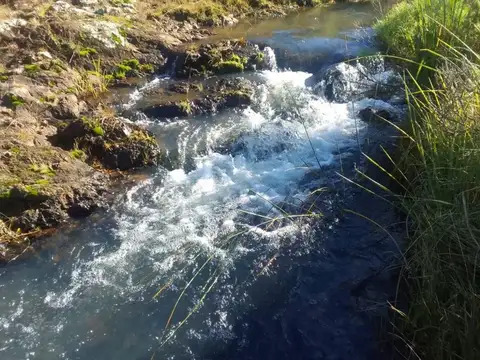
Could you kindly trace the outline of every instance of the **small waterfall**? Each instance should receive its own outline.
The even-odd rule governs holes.
[[[265,60],[268,65],[268,68],[274,71],[278,70],[276,56],[273,49],[267,46],[263,51],[263,52],[265,56]]]

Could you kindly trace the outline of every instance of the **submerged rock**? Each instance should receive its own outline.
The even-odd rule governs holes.
[[[368,108],[363,109],[358,112],[358,117],[363,121],[372,124],[388,124],[388,122],[392,122],[397,119],[396,115],[389,111],[385,109],[377,109],[370,107],[366,107]]]

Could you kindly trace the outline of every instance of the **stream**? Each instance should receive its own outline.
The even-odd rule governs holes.
[[[390,356],[379,342],[379,324],[395,294],[395,279],[385,270],[399,256],[396,243],[365,216],[388,227],[397,221],[391,206],[344,180],[337,173],[354,176],[354,168],[361,165],[364,142],[384,136],[358,118],[358,111],[380,102],[367,98],[347,103],[329,102],[307,84],[313,72],[324,66],[374,49],[370,25],[376,15],[369,4],[341,5],[321,8],[253,24],[243,24],[219,32],[218,39],[245,34],[248,39],[270,47],[272,70],[243,75],[256,80],[254,102],[249,108],[224,111],[212,115],[161,121],[137,114],[129,120],[145,123],[176,163],[173,169],[158,168],[142,171],[135,185],[118,190],[110,210],[98,213],[55,235],[36,255],[0,268],[0,358],[5,360],[36,359],[109,359],[124,360],[175,359],[385,359]],[[119,106],[130,107],[142,98],[142,88],[132,90]],[[176,79],[161,77],[142,87],[162,86]],[[393,108],[390,104],[380,101],[381,108]],[[390,227],[392,233],[401,231]]]

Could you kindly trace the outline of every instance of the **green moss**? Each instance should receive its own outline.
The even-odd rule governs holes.
[[[136,130],[132,132],[128,139],[134,142],[140,142],[149,143],[153,145],[156,145],[157,143],[156,139],[145,131]]]
[[[0,75],[0,82],[4,82],[8,81],[8,76],[6,75]]]
[[[113,74],[114,78],[117,79],[122,79],[126,78],[127,75],[131,74],[132,70],[133,69],[129,66],[124,64],[121,64],[117,65],[116,69]]]
[[[39,99],[41,103],[45,103],[50,104],[54,103],[56,99],[56,96],[54,95],[48,95],[44,97],[42,97]]]
[[[28,65],[24,65],[24,70],[26,71],[27,75],[31,76],[36,74],[40,69],[40,66],[37,64],[26,64]]]
[[[136,70],[140,68],[140,64],[138,60],[136,59],[128,59],[123,61],[122,61],[121,65],[128,67],[129,67],[131,71],[131,69],[135,69]]]
[[[141,65],[137,59],[128,59],[123,61],[117,65],[113,73],[105,76],[107,81],[111,81],[115,79],[119,80],[124,79],[129,76],[135,76],[135,71],[148,72],[153,72],[153,65],[149,64],[145,64]]]
[[[93,133],[97,136],[104,136],[104,129],[100,126],[98,125],[92,128]]]
[[[104,74],[104,79],[107,85],[111,83],[115,80],[116,77],[114,75],[110,74],[106,74],[105,76]]]
[[[83,57],[86,57],[95,54],[97,54],[97,50],[93,48],[87,48],[89,47],[85,48],[84,48],[79,51],[78,52],[79,55]]]
[[[189,101],[185,100],[178,103],[178,105],[182,111],[183,112],[187,114],[191,114],[192,111],[191,106]]]
[[[75,159],[79,159],[80,160],[85,161],[87,156],[86,155],[84,151],[79,149],[75,149],[71,151],[70,152],[70,156]]]
[[[257,64],[262,63],[263,63],[265,59],[265,55],[264,53],[260,51],[259,53],[258,51],[255,57],[255,60]]]
[[[233,73],[242,72],[244,71],[244,67],[243,63],[235,61],[221,61],[215,66],[218,73],[224,74],[229,73]]]
[[[29,170],[34,171],[32,172],[38,173],[42,175],[51,176],[55,176],[56,173],[55,172],[52,167],[46,164],[39,164],[41,165],[36,164],[32,164],[29,168]]]
[[[11,103],[10,104],[13,109],[15,109],[25,104],[25,100],[22,97],[14,95],[15,94],[8,94],[6,95],[7,103]]]
[[[20,154],[21,150],[19,147],[13,146],[15,147],[11,147],[10,150],[13,154],[17,155]]]
[[[35,184],[41,186],[45,186],[49,184],[50,184],[50,180],[48,179],[40,179],[36,181]]]
[[[60,122],[55,126],[59,129],[63,129],[67,127],[68,125],[68,123],[63,121],[64,122]]]
[[[151,64],[143,64],[141,65],[139,70],[144,73],[154,73],[154,66]]]
[[[32,185],[25,185],[25,189],[27,192],[28,193],[27,196],[38,196],[39,194],[38,186]]]
[[[122,40],[119,36],[115,34],[111,34],[111,37],[112,41],[118,45],[122,45]]]
[[[10,198],[11,194],[11,189],[0,189],[0,199],[6,199]]]

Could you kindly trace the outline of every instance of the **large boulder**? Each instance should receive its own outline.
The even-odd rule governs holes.
[[[342,103],[359,100],[363,98],[367,98],[380,99],[386,101],[393,97],[398,95],[403,92],[402,79],[393,68],[388,68],[382,58],[378,57],[373,57],[355,61],[343,62],[332,65],[321,71],[308,81],[310,85],[314,84],[313,88],[316,93],[321,94],[329,101]]]

